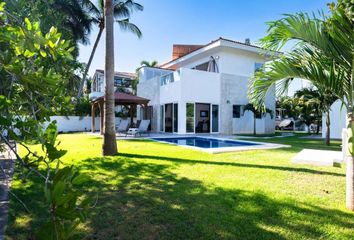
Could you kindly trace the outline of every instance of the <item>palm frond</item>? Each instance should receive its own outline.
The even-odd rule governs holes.
[[[127,19],[117,20],[116,21],[119,25],[121,29],[125,31],[129,31],[136,35],[139,39],[140,38],[142,37],[142,33],[140,29],[134,24],[129,22],[129,21],[128,17]]]

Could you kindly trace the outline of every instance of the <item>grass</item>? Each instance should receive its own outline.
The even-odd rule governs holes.
[[[98,193],[98,204],[91,212],[88,221],[80,226],[81,234],[76,238],[95,239],[354,239],[354,214],[345,210],[345,168],[319,167],[291,164],[290,159],[304,147],[326,149],[322,141],[302,138],[298,135],[293,137],[268,139],[262,141],[290,144],[291,148],[228,153],[213,155],[176,146],[144,140],[118,141],[119,155],[112,157],[100,157],[102,139],[85,134],[62,134],[60,138],[63,148],[69,150],[64,159],[65,164],[73,164],[91,176],[91,181],[82,188],[90,194]],[[28,228],[34,228],[39,224],[44,213],[43,207],[40,203],[43,196],[42,189],[34,176],[25,184],[18,180],[16,175],[11,189],[31,207],[32,211],[29,215],[17,201],[11,199],[9,222],[7,230],[8,239],[28,239]],[[340,150],[339,142],[333,142],[331,150]]]

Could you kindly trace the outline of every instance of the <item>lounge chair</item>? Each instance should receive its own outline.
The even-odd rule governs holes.
[[[141,135],[147,133],[145,134],[149,134],[148,129],[150,124],[150,120],[141,120],[140,124],[139,125],[138,130],[136,134],[139,134],[141,137]]]
[[[116,132],[119,134],[124,134],[126,135],[129,124],[129,121],[127,120],[121,120],[119,124],[116,127]]]

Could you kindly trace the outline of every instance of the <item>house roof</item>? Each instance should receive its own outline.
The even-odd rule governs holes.
[[[176,63],[183,58],[189,57],[188,56],[196,53],[197,51],[207,47],[219,41],[224,41],[235,44],[245,47],[249,47],[251,48],[260,50],[265,51],[270,51],[266,49],[258,46],[237,41],[219,37],[218,39],[214,40],[207,44],[195,49],[187,54],[171,60],[165,63],[160,65],[159,67],[163,68],[167,65],[169,65],[168,68],[170,67],[172,63],[176,62]],[[273,52],[276,53],[281,53],[279,52]]]
[[[143,104],[147,104],[150,100],[145,98],[134,95],[121,92],[115,92],[114,96],[115,100],[115,104],[120,105]],[[104,96],[102,96],[100,97],[95,99],[93,102],[97,102],[104,101]]]
[[[118,77],[133,79],[136,78],[136,74],[135,73],[125,72],[115,72],[115,74],[114,75]],[[96,69],[96,73],[97,72],[104,74],[104,70],[100,69]]]

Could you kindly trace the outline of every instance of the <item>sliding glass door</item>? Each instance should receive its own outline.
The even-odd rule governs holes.
[[[177,133],[178,131],[178,103],[174,103],[173,106],[173,132]]]
[[[173,116],[173,105],[172,103],[170,104],[165,104],[165,132],[169,132],[172,133],[173,131],[173,120],[172,122]]]
[[[160,105],[160,127],[159,129],[162,133],[164,130],[164,105]]]
[[[212,132],[219,132],[219,106],[217,105],[212,105]]]
[[[186,132],[189,133],[194,133],[194,103],[187,103],[186,106]]]

